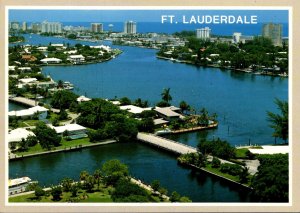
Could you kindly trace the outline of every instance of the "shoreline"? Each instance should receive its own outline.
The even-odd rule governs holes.
[[[208,67],[217,68],[221,70],[226,70],[226,71],[230,70],[232,71],[246,73],[254,75],[270,76],[277,77],[288,77],[288,74],[287,76],[276,74],[267,73],[262,72],[260,73],[251,71],[248,69],[237,69],[229,67],[223,67],[216,65],[209,65],[209,64],[205,66],[199,65],[198,66],[203,67]],[[181,63],[188,64],[192,65],[197,66],[193,61],[180,60],[166,57],[162,56],[156,55],[156,58],[166,60],[168,60],[175,63]]]
[[[184,166],[191,167],[193,169],[195,169],[203,171],[216,177],[220,178],[224,180],[226,180],[232,183],[237,184],[240,186],[242,186],[248,189],[253,190],[253,188],[244,184],[237,182],[228,178],[215,173],[205,169],[206,168],[200,168],[192,164],[182,163],[181,163],[178,161],[179,164]]]
[[[61,152],[66,152],[80,150],[84,148],[89,148],[89,147],[105,145],[114,143],[118,143],[117,142],[116,140],[106,140],[106,141],[94,143],[87,145],[80,145],[72,147],[66,147],[63,149],[56,150],[52,150],[41,152],[36,153],[32,154],[17,156],[16,154],[15,157],[10,157],[9,155],[9,161],[12,160],[19,160],[25,158],[32,157],[36,156],[49,154]]]

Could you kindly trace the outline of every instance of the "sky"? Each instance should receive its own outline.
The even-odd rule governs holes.
[[[9,9],[9,21],[16,21],[23,22],[21,21],[32,22],[41,22],[45,20],[49,21],[58,22],[123,22],[128,20],[132,20],[138,22],[161,22],[161,15],[173,15],[180,16],[184,15],[188,16],[195,15],[236,15],[246,16],[256,15],[258,18],[258,23],[272,22],[275,23],[288,23],[288,10],[249,10],[247,7],[247,10],[57,10],[25,9]]]

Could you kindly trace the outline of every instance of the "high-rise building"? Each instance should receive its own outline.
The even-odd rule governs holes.
[[[62,33],[62,24],[58,22],[50,22],[44,21],[43,23],[42,21],[41,28],[41,32],[43,33],[47,32],[45,33]]]
[[[130,21],[128,21],[124,23],[124,33],[129,34],[136,34],[137,32],[137,26],[136,22]]]
[[[233,35],[233,43],[237,44],[238,43],[242,40],[241,39],[242,33],[236,32],[234,32]]]
[[[27,30],[27,24],[28,23],[24,22],[22,24],[22,30],[25,31]]]
[[[91,32],[100,33],[98,32],[103,32],[103,24],[101,23],[91,23]]]
[[[20,28],[20,23],[18,22],[11,22],[11,26],[10,24],[11,28],[11,29],[15,30],[19,30]]]
[[[31,29],[33,32],[37,32],[41,31],[41,24],[39,23],[31,23]]]
[[[204,27],[206,28],[201,28],[196,30],[196,37],[200,39],[209,39],[210,37],[211,29],[208,27]]]
[[[274,46],[282,46],[282,24],[278,24],[268,23],[263,25],[262,34],[263,37],[269,38],[271,39]]]

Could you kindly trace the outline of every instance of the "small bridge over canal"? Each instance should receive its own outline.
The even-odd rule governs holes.
[[[139,132],[137,136],[137,139],[143,142],[147,143],[172,152],[178,154],[183,154],[197,152],[197,149],[193,147],[185,145],[186,144],[179,143],[175,141],[160,137],[156,135],[143,133]]]
[[[34,100],[23,97],[10,97],[9,100],[13,102],[19,103],[24,105],[32,107],[37,106],[39,102]],[[61,112],[60,111],[59,109],[51,108],[51,111],[57,113]]]

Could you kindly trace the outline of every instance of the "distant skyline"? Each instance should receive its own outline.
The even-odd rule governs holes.
[[[45,20],[49,21],[58,22],[122,22],[126,21],[131,20],[138,22],[161,22],[161,15],[173,15],[180,16],[184,15],[188,16],[195,15],[232,15],[236,16],[239,15],[243,16],[245,15],[249,16],[254,15],[258,16],[258,23],[274,22],[275,23],[288,23],[288,10],[72,10],[52,10],[32,9],[28,10],[20,9],[10,9],[9,12],[9,21],[30,22],[41,22]]]

